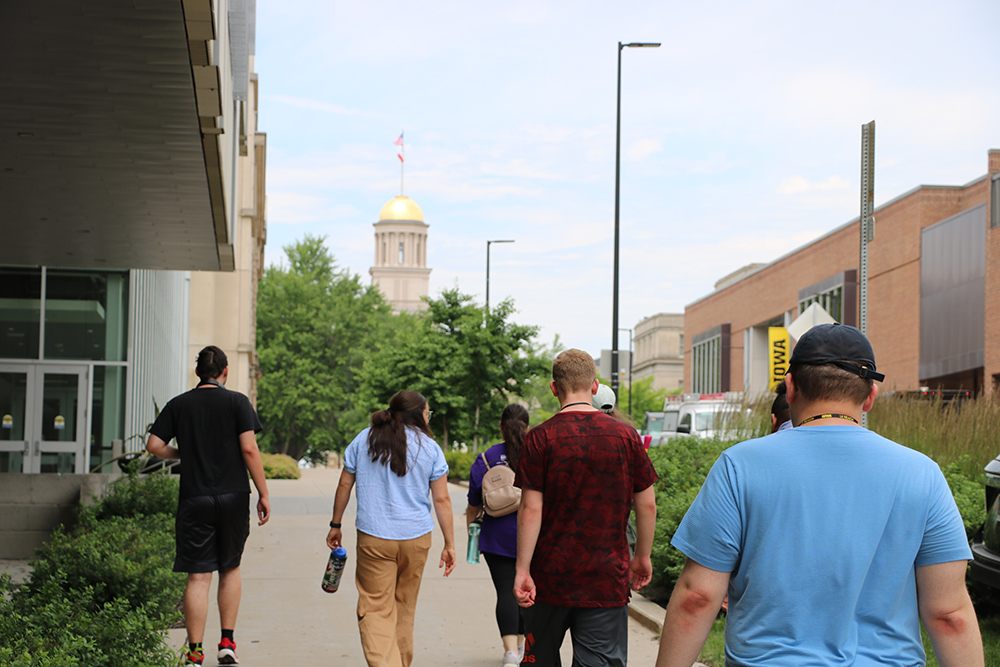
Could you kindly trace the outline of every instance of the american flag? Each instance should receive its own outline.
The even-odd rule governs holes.
[[[403,146],[404,142],[404,138],[403,133],[402,131],[400,135],[394,142],[394,145],[399,146]]]

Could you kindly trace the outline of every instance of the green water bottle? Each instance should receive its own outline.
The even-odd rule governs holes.
[[[478,518],[470,523],[468,532],[469,532],[467,555],[467,562],[470,564],[478,564],[480,561],[480,553],[478,544],[481,527],[481,521]]]

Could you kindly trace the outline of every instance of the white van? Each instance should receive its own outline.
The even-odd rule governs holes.
[[[654,439],[654,444],[660,444],[670,438],[680,435],[688,435],[701,438],[712,438],[719,434],[718,430],[723,427],[722,422],[726,414],[734,409],[734,404],[726,400],[726,394],[685,394],[668,396],[665,401],[663,413],[663,423],[659,440]]]

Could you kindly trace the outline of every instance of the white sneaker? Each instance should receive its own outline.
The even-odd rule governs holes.
[[[517,652],[511,651],[507,651],[504,655],[502,667],[518,667],[521,660]]]

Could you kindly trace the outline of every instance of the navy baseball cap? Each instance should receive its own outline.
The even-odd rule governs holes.
[[[790,365],[822,365],[831,364],[855,374],[862,378],[882,382],[886,376],[876,371],[873,349],[864,334],[854,327],[837,323],[818,325],[808,330],[795,345],[790,361]]]

